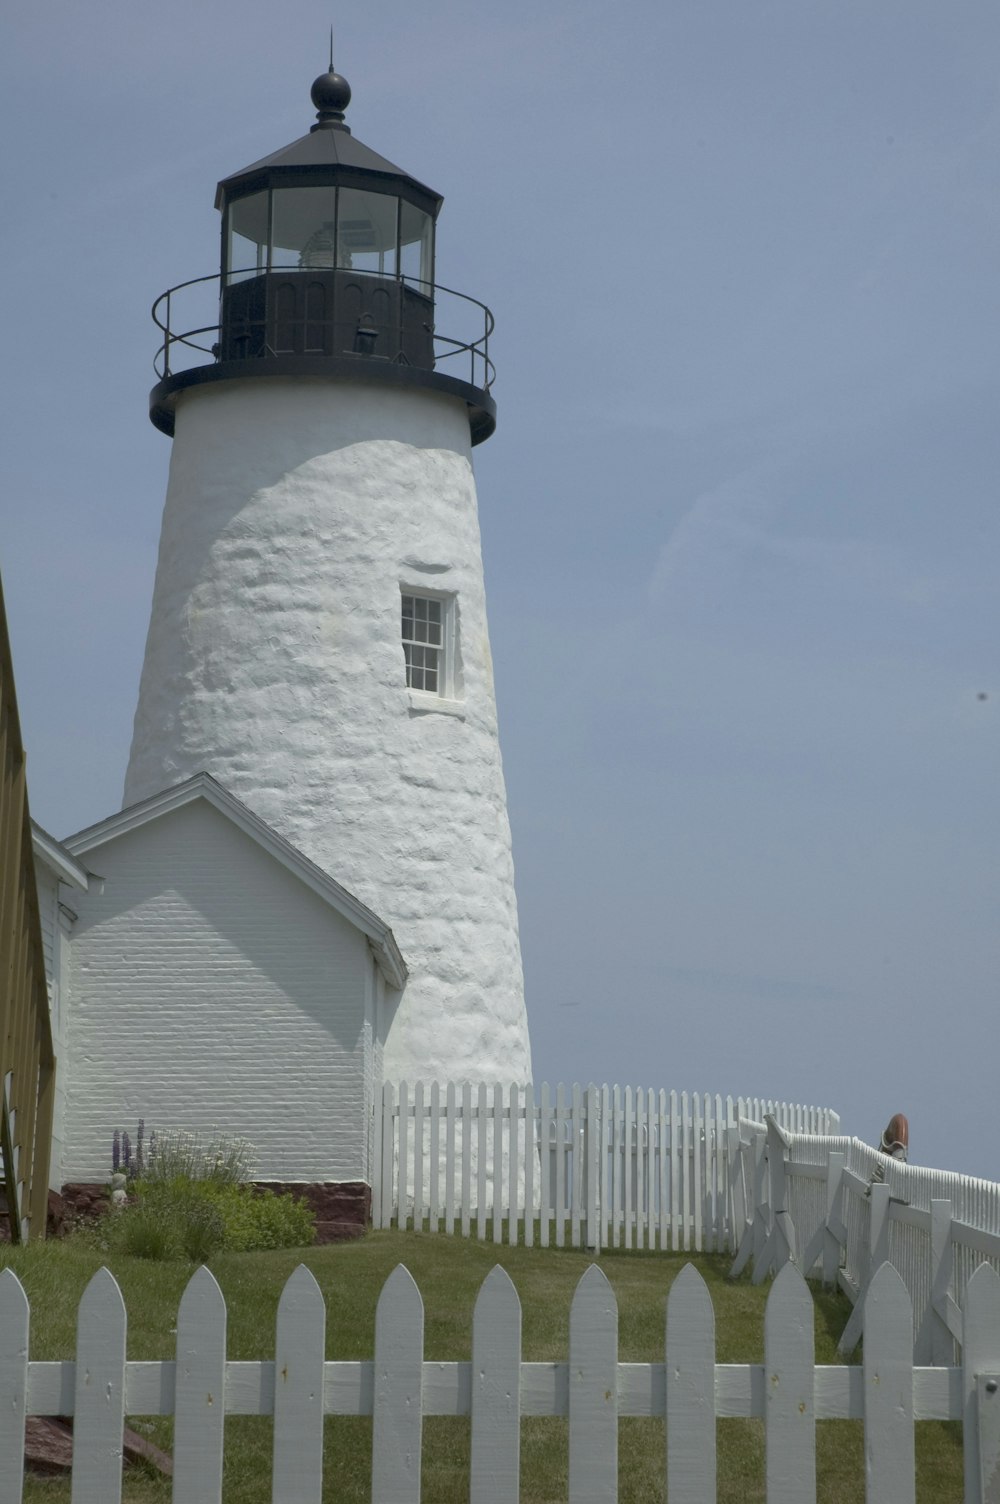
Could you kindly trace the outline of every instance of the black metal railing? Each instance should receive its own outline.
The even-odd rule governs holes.
[[[210,361],[259,360],[294,354],[307,356],[356,355],[443,372],[488,392],[496,374],[489,352],[489,339],[495,324],[488,306],[452,289],[411,277],[335,269],[320,271],[291,266],[231,272],[224,281],[219,274],[193,279],[167,290],[153,304],[152,318],[165,337],[154,358],[155,371],[161,381],[205,362],[196,357],[207,356]],[[320,313],[310,301],[305,289],[320,288],[326,296]],[[363,311],[357,289],[368,292],[378,314]],[[279,288],[292,290],[291,306],[279,304],[275,295]],[[304,290],[297,307],[294,296],[297,285]]]

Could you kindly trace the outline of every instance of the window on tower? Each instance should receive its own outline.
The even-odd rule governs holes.
[[[411,708],[426,710],[435,709],[463,715],[461,696],[461,675],[457,639],[457,599],[452,593],[417,592],[404,583],[401,590],[401,636],[405,667],[405,683],[410,695]]]
[[[444,649],[442,600],[416,595],[402,594],[402,638],[406,668],[407,688],[438,694],[443,692],[443,663]]]

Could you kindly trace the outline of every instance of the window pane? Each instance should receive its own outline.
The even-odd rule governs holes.
[[[267,193],[259,193],[234,201],[228,208],[227,282],[231,283],[240,281],[264,269],[266,257],[268,199]]]
[[[403,200],[401,204],[400,237],[401,243],[401,271],[407,278],[428,284],[423,290],[429,294],[432,277],[433,222],[430,216]]]
[[[424,596],[402,595],[401,600],[401,632],[406,670],[406,683],[409,688],[439,695],[444,666],[443,657],[443,634],[444,604],[439,600]]]
[[[331,187],[276,189],[273,194],[273,217],[271,255],[271,266],[286,268],[332,268],[334,264],[335,225],[335,193]]]
[[[339,194],[337,266],[375,274],[394,274],[396,269],[397,219],[398,199],[394,196],[343,188]]]

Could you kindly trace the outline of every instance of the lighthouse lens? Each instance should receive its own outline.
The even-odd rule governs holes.
[[[273,196],[273,220],[271,254],[271,269],[334,267],[335,221],[335,190],[325,186],[274,190]]]

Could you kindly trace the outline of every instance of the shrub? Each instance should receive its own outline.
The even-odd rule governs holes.
[[[315,1238],[315,1219],[309,1207],[289,1193],[278,1194],[246,1184],[254,1162],[254,1151],[247,1141],[218,1135],[202,1140],[198,1135],[175,1132],[151,1134],[143,1154],[144,1125],[140,1122],[136,1156],[132,1156],[127,1134],[115,1134],[113,1163],[129,1167],[132,1200],[125,1208],[104,1219],[94,1234],[101,1247],[137,1257],[156,1259],[188,1258],[201,1263],[220,1250],[242,1252],[310,1244]]]
[[[309,1206],[290,1193],[276,1193],[266,1189],[240,1186],[212,1192],[212,1196],[222,1215],[225,1227],[224,1246],[227,1251],[253,1251],[311,1244],[315,1236],[315,1218]]]
[[[256,1158],[254,1149],[247,1140],[216,1134],[206,1139],[197,1134],[170,1131],[165,1133],[153,1133],[150,1137],[141,1178],[146,1182],[168,1183],[183,1180],[191,1182],[212,1182],[222,1185],[237,1185],[247,1182],[252,1176]]]

